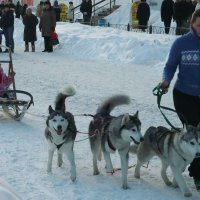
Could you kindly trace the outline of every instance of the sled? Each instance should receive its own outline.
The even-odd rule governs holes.
[[[13,68],[12,55],[11,49],[5,46],[1,45],[0,46],[0,47],[4,48],[8,50],[8,53],[4,54],[2,53],[0,54],[5,55],[6,59],[2,60],[0,58],[0,63],[2,66],[3,68],[3,64],[8,64],[8,74],[13,74],[12,78],[12,82],[10,86],[7,90],[0,91],[2,95],[0,95],[0,106],[1,106],[4,113],[5,113],[12,118],[17,121],[20,121],[24,116],[26,112],[32,104],[34,104],[33,100],[33,96],[28,92],[21,90],[17,90],[16,87],[15,80],[15,76],[14,78],[15,73]]]

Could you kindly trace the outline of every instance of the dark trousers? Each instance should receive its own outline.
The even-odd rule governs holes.
[[[164,23],[165,29],[165,33],[168,34],[170,29],[171,22],[171,18],[170,20],[165,20]]]
[[[148,21],[144,20],[139,20],[138,25],[139,25],[139,29],[141,29],[144,33],[146,28],[147,30],[147,27]]]
[[[30,42],[33,47],[35,44],[35,42],[33,41],[31,42]],[[29,45],[29,42],[25,41],[25,45]]]
[[[90,24],[91,20],[91,16],[85,15],[83,15],[83,22],[86,24]]]
[[[183,124],[184,123],[187,121],[188,124],[195,126],[197,126],[200,121],[200,97],[197,96],[193,96],[185,94],[175,89],[174,88],[173,93],[174,105],[177,112],[180,113],[179,116],[179,117]],[[189,175],[197,179],[200,179],[200,158],[195,158],[188,169],[189,171]]]
[[[14,26],[11,26],[9,27],[5,29],[4,28],[4,33],[6,46],[11,48],[12,52],[14,49],[14,41],[13,36],[14,30]]]
[[[45,50],[48,51],[53,51],[53,47],[51,41],[51,37],[49,36],[44,36],[44,42]]]

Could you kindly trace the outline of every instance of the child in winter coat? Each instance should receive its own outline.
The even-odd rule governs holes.
[[[74,8],[73,3],[71,0],[69,3],[68,16],[68,18],[71,24],[72,22],[73,24],[74,18],[74,9],[73,11]]]
[[[5,93],[5,92],[12,83],[13,79],[11,75],[9,75],[7,76],[4,72],[2,66],[1,68],[1,63],[0,65],[0,97],[3,97]]]

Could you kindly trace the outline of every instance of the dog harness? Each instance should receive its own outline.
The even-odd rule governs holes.
[[[173,140],[174,134],[175,132],[168,129],[164,127],[160,126],[156,128],[155,127],[155,131],[150,133],[149,138],[152,144],[153,150],[158,153],[162,155],[163,155],[164,149],[164,145],[165,139],[168,135],[169,137],[168,143],[170,143],[170,141],[172,145],[177,154],[186,162],[186,160],[178,151],[174,145],[173,141],[172,143],[171,141]]]
[[[63,140],[64,140],[61,144],[57,144],[53,142],[53,138],[50,131],[48,129],[49,140],[50,138],[51,143],[53,143],[56,147],[58,150],[62,147],[62,146],[70,137],[71,136],[67,137],[67,132],[69,131],[66,131],[64,137],[63,135]]]

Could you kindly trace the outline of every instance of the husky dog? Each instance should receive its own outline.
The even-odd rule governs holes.
[[[59,167],[61,166],[63,162],[62,157],[62,153],[66,154],[70,162],[71,167],[70,171],[71,175],[71,180],[74,181],[76,180],[76,167],[74,159],[74,155],[73,148],[75,139],[77,132],[77,131],[73,115],[69,112],[65,112],[65,99],[70,96],[72,96],[76,93],[74,88],[70,86],[63,89],[59,92],[56,98],[55,103],[55,111],[50,105],[49,108],[49,114],[48,118],[46,122],[47,125],[45,131],[45,136],[48,142],[49,147],[48,152],[48,157],[47,172],[51,173],[52,169],[52,163],[54,151],[57,150],[58,152],[58,159],[57,163]]]
[[[90,138],[90,142],[91,150],[93,154],[93,166],[94,176],[99,174],[97,163],[97,158],[100,162],[102,153],[103,150],[104,157],[106,164],[106,169],[107,173],[114,173],[113,167],[110,156],[110,153],[114,153],[117,149],[121,157],[122,179],[122,189],[128,189],[127,180],[128,163],[129,153],[129,149],[131,141],[137,144],[144,140],[140,132],[141,128],[141,123],[138,117],[138,111],[133,115],[126,114],[115,117],[111,116],[110,112],[117,106],[130,103],[130,98],[125,95],[117,95],[108,99],[101,104],[97,110],[96,114],[93,119],[90,123],[89,128]]]
[[[137,164],[135,170],[135,177],[140,179],[140,168],[144,163],[149,161],[152,157],[156,155],[160,158],[162,163],[161,176],[167,186],[172,185],[176,188],[178,186],[183,193],[185,197],[189,197],[192,195],[190,191],[187,186],[182,174],[185,169],[187,165],[191,163],[195,157],[200,157],[200,124],[196,127],[188,126],[180,131],[171,131],[164,127],[150,127],[146,132],[144,136],[144,140],[135,150],[137,149]],[[172,183],[168,178],[166,172],[169,165],[174,177]]]

